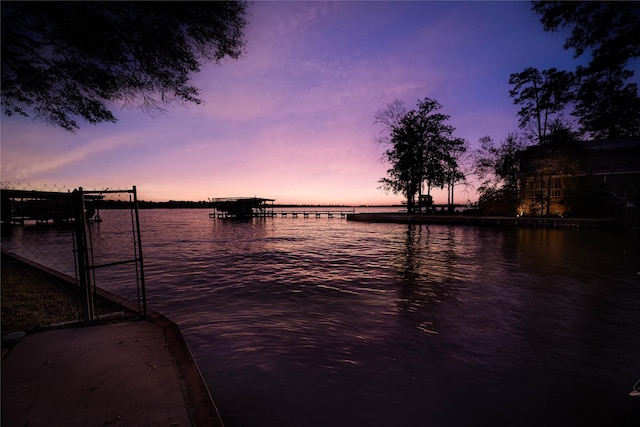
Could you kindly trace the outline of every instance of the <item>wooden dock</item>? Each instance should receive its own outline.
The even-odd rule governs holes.
[[[293,218],[320,218],[324,217],[329,218],[345,218],[349,215],[354,214],[356,210],[296,210],[264,211],[254,212],[249,216],[245,215],[240,218],[272,218],[279,217],[284,218],[288,217]],[[228,219],[240,219],[226,212],[214,212],[209,214],[209,218]]]
[[[311,210],[289,211],[275,211],[273,216],[279,216],[284,217],[291,216],[292,218],[296,218],[300,216],[307,218],[311,217],[320,218],[324,216],[328,218],[332,218],[336,217],[345,218],[350,214],[354,214],[355,210]]]

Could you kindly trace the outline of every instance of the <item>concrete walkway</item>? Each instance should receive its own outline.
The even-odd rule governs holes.
[[[153,314],[148,319],[84,327],[51,330],[28,335],[15,345],[2,361],[2,405],[1,426],[6,427],[27,425],[31,427],[44,426],[223,426],[218,413],[192,357],[177,326],[161,315]]]

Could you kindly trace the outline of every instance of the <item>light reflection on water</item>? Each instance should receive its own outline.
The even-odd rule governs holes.
[[[237,222],[208,219],[206,210],[141,210],[148,304],[180,325],[227,426],[527,425],[574,425],[586,422],[613,426],[640,417],[640,402],[627,395],[640,374],[640,246],[637,235],[589,230],[501,229],[495,228],[356,223],[337,218],[279,218]]]
[[[626,395],[640,373],[640,331],[639,247],[637,236],[588,230],[545,230],[351,223],[340,219],[282,218],[241,222],[210,220],[203,211],[185,211],[175,216],[163,211],[146,211],[142,214],[150,304],[180,323],[227,426],[476,425],[571,425],[586,421],[607,423],[640,416],[640,407]]]

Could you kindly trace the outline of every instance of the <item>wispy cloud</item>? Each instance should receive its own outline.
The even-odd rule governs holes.
[[[13,180],[20,181],[26,179],[37,179],[43,175],[64,169],[72,168],[77,164],[101,155],[112,152],[124,146],[131,145],[136,143],[136,135],[127,134],[123,135],[103,137],[89,142],[85,144],[70,150],[59,151],[55,154],[45,153],[45,155],[32,155],[26,156],[16,152],[4,153],[3,158],[8,155],[10,159],[3,163],[3,179],[11,181]]]

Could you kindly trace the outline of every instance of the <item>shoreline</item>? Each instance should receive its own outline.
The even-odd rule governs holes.
[[[507,227],[544,228],[606,229],[617,228],[621,226],[621,221],[611,218],[551,218],[529,217],[485,216],[453,215],[394,213],[355,213],[346,215],[347,221],[379,223],[424,224],[457,225]]]

